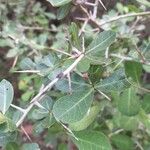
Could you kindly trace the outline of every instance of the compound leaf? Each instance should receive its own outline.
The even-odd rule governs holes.
[[[107,92],[116,91],[120,91],[125,89],[129,87],[130,84],[129,83],[126,78],[123,70],[121,69],[120,69],[115,72],[109,77],[103,80],[95,85],[95,88],[101,91]]]
[[[90,56],[97,55],[97,51],[98,53],[104,50],[108,47],[115,41],[116,35],[114,32],[110,31],[104,31],[100,33],[99,33],[97,37],[96,36],[96,40],[95,38],[89,46],[88,46],[86,54],[88,54]]]

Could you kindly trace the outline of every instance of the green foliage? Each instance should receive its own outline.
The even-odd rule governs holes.
[[[69,124],[69,128],[74,131],[78,131],[86,129],[95,119],[97,116],[100,110],[100,106],[98,105],[94,105],[96,106],[92,106],[85,116],[79,121],[74,123]]]
[[[109,150],[113,149],[111,147],[108,139],[103,133],[95,131],[84,131],[76,133],[75,132],[75,136],[76,136],[78,140],[74,140],[77,145],[77,146],[79,149],[80,150],[86,149],[87,150],[93,149],[96,150],[102,149],[105,150]]]
[[[67,4],[63,6],[61,6],[58,10],[57,15],[57,19],[60,20],[66,17],[70,11],[71,7],[70,3],[68,4]]]
[[[121,113],[128,116],[132,116],[138,114],[138,113],[140,109],[140,105],[139,98],[136,94],[136,92],[134,88],[130,88],[126,90],[122,93],[118,102],[118,108]]]
[[[104,1],[104,5],[108,7],[104,14],[100,13],[102,8],[98,2],[98,7],[92,5],[85,1],[57,0],[49,0],[45,1],[39,0],[27,1],[13,0],[11,3],[9,0],[0,3],[0,40],[0,140],[0,148],[8,150],[52,149],[65,150],[69,149],[90,150],[135,150],[141,149],[145,150],[149,149],[150,141],[150,86],[149,82],[150,62],[150,39],[148,36],[147,20],[149,3],[147,0],[140,1],[116,2],[114,6],[109,7],[109,2]],[[31,137],[32,142],[28,143]]]
[[[114,32],[110,31],[105,31],[100,33],[96,36],[96,37],[90,44],[87,48],[86,53],[87,57],[91,60],[92,59],[94,60],[91,62],[95,62],[95,59],[99,59],[100,56],[104,56],[104,53],[106,49],[107,48],[115,41],[116,35]]]
[[[120,69],[118,70],[117,70],[109,77],[108,77],[95,85],[95,88],[101,91],[107,92],[116,91],[121,91],[129,87],[130,84],[128,82],[126,77],[124,73],[124,70]]]
[[[55,7],[61,6],[71,1],[72,0],[46,0],[49,2]]]
[[[132,62],[129,61],[125,62],[125,71],[127,76],[132,78],[134,82],[135,82],[139,85],[140,85],[142,72],[142,67],[141,63],[136,62]]]
[[[150,2],[146,0],[141,1],[139,0],[135,0],[138,1],[140,3],[145,5],[146,6],[150,7]]]
[[[70,95],[65,96],[56,101],[56,102],[53,107],[53,113],[56,119],[65,123],[73,123],[78,121],[82,119],[85,115],[90,107],[91,104],[93,99],[93,88],[91,91],[91,89],[89,90],[81,91],[77,93],[74,93]],[[84,107],[81,106],[85,105],[84,106]]]
[[[131,139],[127,136],[126,135],[122,135],[118,134],[119,135],[112,136],[111,141],[112,139],[112,143],[119,149],[122,150],[133,150],[134,144],[132,140],[133,139]]]
[[[0,92],[1,90],[0,95],[1,103],[0,108],[0,110],[4,115],[8,109],[9,108],[11,104],[13,99],[14,91],[12,86],[10,82],[4,79],[0,82]]]
[[[22,148],[22,150],[40,150],[39,146],[37,145],[39,144],[33,143],[28,143],[30,144],[26,143],[28,144],[24,144]]]
[[[150,105],[149,101],[150,97],[150,94],[146,94],[148,95],[145,95],[141,103],[142,107],[147,114],[149,114],[150,112]]]

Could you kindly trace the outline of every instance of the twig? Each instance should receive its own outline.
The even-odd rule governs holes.
[[[86,7],[85,9],[82,5],[79,5],[79,6],[83,12],[87,15],[88,18],[90,18],[90,16],[87,10],[86,11]]]
[[[112,53],[112,54],[109,55],[112,57],[114,57],[122,59],[127,61],[138,61],[136,60],[134,58],[126,56],[124,56],[117,54]],[[137,62],[139,62],[143,64],[150,65],[150,62],[144,61],[146,62],[144,62],[140,60],[140,61]]]
[[[140,18],[138,15],[137,18],[134,22],[129,30],[129,33],[134,31],[131,31],[135,28],[136,28],[137,23],[139,22]]]
[[[113,69],[114,71],[124,60],[125,59],[121,59],[115,66]]]
[[[22,123],[27,115],[34,105],[34,103],[32,103],[27,107],[29,108],[25,109],[25,111],[21,117],[16,124],[17,127],[19,127]]]
[[[122,19],[130,17],[143,16],[150,15],[150,11],[146,11],[148,12],[134,13],[132,13],[118,16],[114,17],[111,19],[107,21],[100,23],[98,23],[100,27],[101,26],[102,26],[109,23]]]
[[[36,102],[35,105],[40,108],[46,110],[46,108],[42,106],[39,102]]]
[[[95,18],[93,18],[93,15],[91,15],[86,9],[85,7],[82,6],[82,5],[79,5],[81,9],[86,14],[87,18],[79,18],[79,17],[76,17],[76,19],[78,19],[78,20],[83,20],[84,21],[87,20],[87,19],[93,23],[93,24],[95,24],[98,28],[101,29],[101,27],[99,26],[99,23],[95,20]],[[96,12],[96,9],[95,9],[95,12]],[[95,8],[95,7],[94,7]],[[97,7],[96,8],[97,8]]]
[[[32,50],[33,48],[33,50],[37,56],[38,54],[38,53],[36,49],[40,50],[43,49],[54,50],[52,51],[58,52],[62,54],[64,54],[71,57],[72,55],[62,50],[51,48],[53,47],[48,47],[41,45],[40,45],[33,41],[29,41],[25,36],[21,39],[19,39],[12,35],[8,35],[8,37],[14,40],[17,44],[20,43],[24,44],[31,48]],[[24,42],[25,41],[27,42]]]
[[[134,142],[137,144],[137,148],[138,146],[140,150],[144,150],[141,144],[137,141]]]
[[[20,70],[16,71],[12,71],[15,73],[40,73],[40,71],[38,70]]]
[[[82,21],[88,20],[87,19],[87,18],[75,17],[75,19]]]
[[[105,58],[108,59],[109,57],[109,47],[107,47],[105,53]]]
[[[97,21],[91,17],[90,18],[89,14],[87,15],[91,21],[100,29],[101,27],[102,26],[106,24],[113,23],[111,22],[117,21],[121,19],[124,19],[129,17],[144,16],[150,15],[150,11],[146,11],[148,12],[134,13],[132,13],[118,16],[114,17],[111,19],[107,21],[102,22],[102,23]],[[84,21],[87,19],[85,18],[76,17],[76,19],[83,21]],[[87,11],[83,11],[86,13],[87,14]]]
[[[13,64],[11,68],[14,68],[16,66],[18,59],[18,54],[14,59]]]
[[[150,90],[140,86],[138,86],[134,84],[127,79],[126,79],[131,85],[143,91],[150,93]]]
[[[78,35],[80,36],[82,33],[83,31],[84,33],[84,30],[89,20],[90,19],[88,19],[84,21],[84,24],[83,24],[81,29],[80,30]]]
[[[109,134],[108,137],[110,137],[114,135],[118,134],[123,131],[125,130],[123,129],[118,129],[118,130],[114,132]]]
[[[26,131],[22,125],[21,128],[24,133],[30,142],[32,142],[32,141],[29,135]]]
[[[98,0],[104,9],[107,10],[105,6],[102,1],[103,0]]]
[[[47,49],[55,51],[66,55],[72,57],[72,55],[64,51],[57,49],[45,47]]]
[[[82,52],[85,53],[85,40],[83,35],[82,38]]]
[[[26,26],[20,25],[20,28],[24,30],[35,30],[44,31],[57,32],[57,30],[53,30],[53,29],[46,28],[35,26],[36,27],[30,26]]]
[[[69,89],[69,92],[71,95],[72,91],[71,80],[70,73],[67,74]]]
[[[132,58],[127,56],[123,56],[119,54],[117,54],[113,53],[109,55],[112,57],[114,57],[119,58],[124,60],[131,61],[134,59]]]
[[[55,83],[59,81],[60,79],[64,77],[73,70],[76,66],[82,59],[84,56],[84,54],[80,54],[80,56],[76,59],[72,65],[68,67],[65,71],[61,73],[62,74],[58,76],[53,80],[46,86],[32,99],[30,104],[26,109],[24,113],[16,124],[17,127],[20,126],[26,117],[27,115],[35,104],[41,100],[43,96],[45,96],[46,93],[53,87]]]
[[[141,52],[138,48],[136,44],[134,44],[137,52],[139,56],[140,57],[142,62],[145,63],[145,58]]]
[[[13,104],[11,104],[11,108],[12,107],[18,110],[19,110],[19,111],[24,113],[25,111],[26,110]]]
[[[97,16],[98,4],[99,0],[95,0],[95,5],[93,9],[93,13],[92,18],[95,19],[97,18]]]
[[[111,101],[111,97],[110,99],[106,94],[101,91],[97,89],[95,90],[97,91],[107,99],[110,101]]]
[[[83,4],[90,6],[95,6],[95,4],[94,3],[86,2]]]

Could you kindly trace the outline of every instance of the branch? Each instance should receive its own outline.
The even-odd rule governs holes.
[[[27,30],[32,30],[45,31],[53,32],[57,32],[57,30],[47,28],[36,26],[25,26],[21,25],[18,27],[24,30],[24,31]]]
[[[97,18],[98,5],[99,0],[95,0],[95,5],[93,9],[93,13],[92,17],[93,19]]]
[[[55,84],[56,83],[61,79],[70,73],[82,59],[84,56],[84,54],[80,54],[78,58],[76,59],[72,65],[68,67],[65,71],[60,74],[46,86],[32,99],[30,104],[25,110],[25,111],[19,120],[16,124],[17,127],[20,126],[26,117],[27,115],[36,103],[40,101],[46,94]]]
[[[98,0],[104,9],[107,10],[105,6],[101,0]]]
[[[119,54],[118,54],[113,53],[109,55],[112,57],[115,57],[123,60],[130,61],[137,61],[137,60],[131,57],[125,56],[123,56]],[[149,62],[145,60],[144,63],[141,59],[139,62],[143,64],[150,65],[150,62]]]
[[[146,11],[148,12],[135,13],[127,14],[114,17],[111,19],[107,21],[100,23],[99,22],[99,26],[103,26],[104,25],[118,20],[130,17],[143,16],[150,15],[150,11]]]
[[[118,20],[130,17],[142,16],[146,16],[150,15],[150,11],[146,11],[148,12],[135,13],[127,14],[114,17],[111,19],[107,21],[100,23],[102,22],[99,22],[91,17],[90,16],[89,20],[92,21],[100,30],[102,25],[103,27],[103,25],[111,23]],[[82,18],[76,17],[76,19],[83,21],[87,20],[85,19],[87,18]]]

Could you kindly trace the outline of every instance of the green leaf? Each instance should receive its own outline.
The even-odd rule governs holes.
[[[46,95],[44,98],[43,97],[40,103],[42,107],[43,105],[43,108],[37,108],[32,111],[32,117],[37,120],[40,120],[48,116],[53,115],[51,113],[54,101],[53,103],[53,100],[51,99],[52,98]]]
[[[0,106],[0,110],[4,115],[6,112],[9,108],[13,100],[14,92],[13,87],[10,82],[4,79],[0,82],[0,101],[1,99]]]
[[[18,147],[20,146],[16,144],[18,143],[12,142],[11,142],[7,144],[5,148],[7,150],[19,150],[20,148]]]
[[[104,32],[99,33],[96,38],[97,39],[94,39],[90,45],[88,47],[86,52],[86,56],[88,54],[90,56],[97,55],[97,52],[100,53],[108,47],[115,41],[116,35],[114,32],[110,31],[102,31]]]
[[[138,115],[139,120],[140,120],[149,131],[150,134],[150,116],[147,114],[146,114],[144,110],[141,110]]]
[[[150,2],[146,0],[141,0],[143,1],[139,0],[135,0],[142,4],[148,7],[150,7]]]
[[[143,99],[141,103],[142,107],[147,114],[150,113],[150,94],[146,94]]]
[[[4,115],[0,112],[0,124],[2,124],[6,122],[6,119]]]
[[[60,20],[66,17],[70,11],[71,7],[70,3],[65,5],[64,5],[59,8],[57,12],[57,19]]]
[[[26,143],[22,146],[22,150],[40,150],[40,149],[37,143]]]
[[[126,90],[125,90],[120,97],[120,99],[118,101],[118,108],[121,113],[128,116],[133,116],[137,114],[138,114],[139,110],[140,110],[140,106],[139,97],[138,97],[134,88],[130,88]]]
[[[144,146],[144,150],[150,150],[150,143],[149,143],[145,145]]]
[[[52,114],[48,114],[50,115],[46,115],[48,116],[43,119],[38,121],[37,121],[35,125],[34,124],[34,129],[35,133],[39,133],[43,132],[46,128],[50,128],[56,121],[53,115]]]
[[[118,135],[120,134],[112,136],[111,141],[112,139],[112,143],[120,150],[133,150],[134,148],[134,144],[130,137],[129,137],[125,135],[120,135],[122,134]]]
[[[70,0],[46,0],[49,2],[55,7],[58,7],[66,4],[72,1]]]
[[[80,150],[112,150],[110,143],[108,139],[103,133],[95,131],[90,131],[84,130],[86,131],[76,132],[75,135],[76,136],[78,140],[73,139],[75,140],[73,140],[75,144],[76,144],[79,149]]]
[[[91,107],[90,109],[84,117],[84,118],[77,122],[70,124],[69,123],[69,127],[71,130],[78,131],[86,129],[95,119],[100,110],[100,106],[98,105]]]
[[[0,114],[0,125],[3,125],[4,129],[3,127],[3,131],[8,132],[12,132],[16,130],[16,126],[13,121],[5,116],[1,113]]]
[[[76,67],[79,72],[84,72],[88,71],[88,70],[90,67],[90,63],[88,59],[85,58],[83,59],[78,63],[77,67]]]
[[[16,132],[11,132],[13,133],[10,132],[6,132],[8,133],[0,133],[0,146],[5,146],[7,143],[12,142],[16,140],[17,134]]]
[[[64,143],[62,143],[58,145],[58,150],[67,150],[68,148],[67,149],[68,145]]]
[[[56,101],[55,105],[54,103],[53,112],[55,119],[61,121],[64,123],[73,123],[78,121],[82,119],[86,114],[88,110],[89,109],[93,99],[93,89],[89,89],[91,90],[86,90],[73,93],[72,95],[68,95],[63,97]]]
[[[140,81],[142,73],[142,64],[138,62],[130,61],[126,61],[125,64],[125,69],[126,75],[132,78],[134,82],[135,80],[136,84],[137,82],[139,86],[140,85]]]
[[[82,48],[81,47],[81,41],[78,35],[79,31],[79,29],[77,25],[78,24],[76,24],[73,22],[72,22],[69,28],[69,33],[70,31],[72,45],[78,49]]]
[[[115,128],[122,128],[128,131],[134,131],[138,129],[139,122],[138,118],[134,117],[135,116],[131,117],[125,116],[120,113],[116,114],[114,114],[113,121],[113,122],[115,126]]]
[[[71,76],[71,88],[72,92],[79,91],[82,89],[83,90],[87,88],[88,86],[89,88],[89,84],[88,84],[84,81],[82,77],[81,77],[77,74],[73,73]],[[59,81],[56,83],[56,88],[61,91],[64,92],[69,92],[70,91],[68,81],[68,79],[63,79]]]
[[[102,76],[104,69],[105,68],[101,65],[91,65],[89,71],[88,70],[89,76],[89,77],[92,83],[96,83],[99,82],[99,81]]]
[[[20,68],[23,70],[34,70],[35,68],[35,63],[29,58],[24,58],[20,63]]]
[[[95,88],[101,91],[106,92],[117,91],[121,91],[129,87],[130,84],[129,83],[126,78],[123,70],[122,69],[118,69],[120,70],[115,71],[111,76],[103,80],[95,85]]]
[[[34,91],[33,90],[31,91],[27,91],[23,94],[21,95],[21,99],[25,102],[30,100],[30,98],[34,95]]]

